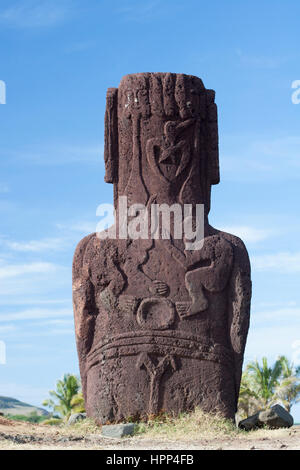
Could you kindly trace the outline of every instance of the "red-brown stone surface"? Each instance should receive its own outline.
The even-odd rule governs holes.
[[[99,239],[95,233],[86,237],[79,243],[75,253],[73,267],[73,294],[76,336],[83,390],[88,414],[101,423],[121,421],[126,418],[155,414],[161,411],[176,413],[199,406],[206,411],[219,411],[226,417],[233,418],[236,410],[244,351],[248,329],[251,292],[250,267],[247,251],[242,241],[237,237],[214,228],[208,224],[211,185],[219,183],[217,111],[214,101],[215,91],[206,89],[199,78],[182,74],[160,73],[145,73],[124,76],[118,89],[108,89],[105,122],[105,181],[114,184],[114,202],[117,209],[119,196],[127,196],[129,205],[134,203],[149,204],[205,204],[204,245],[200,250],[186,251],[184,239]]]

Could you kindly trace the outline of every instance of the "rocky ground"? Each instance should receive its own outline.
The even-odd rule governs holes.
[[[79,431],[81,428],[49,426],[13,421],[0,417],[0,450],[34,449],[39,450],[70,450],[75,449],[90,450],[137,450],[141,449],[160,450],[211,450],[239,450],[300,450],[300,426],[295,426],[289,429],[271,430],[261,430],[221,437],[213,438],[201,437],[197,439],[188,440],[188,438],[175,440],[159,437],[158,439],[141,435],[128,438],[112,439],[101,437],[100,432]]]

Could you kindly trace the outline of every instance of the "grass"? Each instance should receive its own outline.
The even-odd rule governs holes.
[[[151,418],[146,422],[137,424],[135,434],[137,436],[142,436],[145,438],[153,438],[157,439],[164,438],[179,440],[186,440],[206,438],[211,439],[219,437],[233,437],[244,432],[237,429],[232,421],[228,420],[217,414],[204,413],[201,409],[197,408],[193,412],[180,414],[178,417],[174,417],[166,415],[162,415],[157,417]]]
[[[44,421],[43,426],[48,426],[50,425],[59,429],[59,433],[63,435],[80,435],[84,436],[88,434],[100,434],[102,428],[98,426],[92,418],[87,418],[87,419],[71,425],[66,424],[64,421],[60,420],[56,422],[49,423],[45,422]]]
[[[15,414],[17,415],[9,414],[5,415],[6,418],[16,421],[20,421],[32,423],[41,423],[48,419],[47,416],[39,415],[38,414],[33,412],[33,413],[29,415]]]
[[[133,438],[124,438],[124,443],[119,440],[113,443],[108,443],[101,436],[101,426],[97,425],[93,419],[88,418],[71,426],[62,421],[56,425],[52,425],[15,422],[2,418],[2,432],[19,436],[35,436],[45,442],[34,442],[30,444],[19,444],[8,439],[0,441],[0,449],[16,448],[37,449],[104,449],[109,448],[120,449],[128,448],[137,449],[170,449],[173,444],[177,448],[230,449],[252,449],[256,448],[267,449],[278,449],[284,447],[299,449],[299,429],[281,429],[273,430],[261,429],[250,431],[236,430],[234,423],[220,416],[206,413],[197,408],[194,412],[184,413],[177,417],[164,414],[155,417],[150,415],[145,422],[136,422],[136,429]]]
[[[146,439],[162,439],[164,438],[178,440],[186,440],[206,438],[211,439],[218,437],[228,437],[243,433],[245,431],[237,430],[233,422],[224,418],[219,415],[204,413],[201,409],[197,409],[189,413],[183,413],[176,417],[162,413],[158,416],[149,416],[147,420],[143,422],[135,422],[136,425],[134,435]],[[54,424],[59,430],[60,434],[74,434],[78,435],[97,434],[101,434],[101,426],[97,425],[93,419],[88,418],[84,420],[69,426],[65,422],[49,423],[47,421],[42,425]]]
[[[287,434],[291,431],[287,429],[270,430],[264,428],[250,431],[238,430],[233,422],[217,414],[204,413],[200,408],[196,408],[194,412],[183,413],[176,417],[161,413],[159,416],[149,416],[147,420],[143,422],[135,422],[136,426],[134,436],[142,440],[164,441],[166,440],[186,442],[204,440],[212,442],[213,440],[228,441],[238,440],[239,442],[247,440],[252,441],[258,439],[277,439]],[[70,426],[63,422],[58,423],[52,428],[56,428],[60,435],[69,435],[84,436],[90,434],[101,435],[101,426],[97,425],[93,419],[88,418],[85,420],[74,424]],[[46,425],[46,422],[41,425]],[[129,421],[134,422],[134,420]]]

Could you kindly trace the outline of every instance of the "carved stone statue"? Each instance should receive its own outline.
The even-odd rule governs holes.
[[[95,233],[84,238],[77,246],[73,266],[73,294],[76,336],[83,390],[88,416],[94,417],[99,423],[119,422],[128,417],[137,418],[162,411],[176,414],[199,406],[205,411],[219,411],[224,417],[235,418],[244,351],[248,329],[251,292],[250,267],[247,251],[242,241],[237,237],[214,228],[208,224],[211,186],[219,182],[217,111],[214,91],[206,89],[199,78],[182,74],[160,73],[143,73],[124,76],[119,87],[108,89],[105,120],[105,150],[106,182],[114,184],[114,203],[117,213],[120,196],[127,196],[128,205],[141,204],[147,207],[151,204],[204,205],[204,244],[199,250],[186,250],[185,239],[174,238],[172,229],[169,238],[159,237],[155,239],[108,238],[102,239]]]

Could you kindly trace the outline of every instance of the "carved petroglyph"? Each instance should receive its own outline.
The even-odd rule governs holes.
[[[176,369],[176,365],[175,360],[173,356],[167,356],[163,358],[155,364],[151,359],[148,354],[142,353],[139,355],[136,367],[139,369],[145,368],[147,372],[150,377],[150,391],[148,411],[149,414],[157,414],[160,410],[159,402],[160,396],[160,385],[162,377],[168,368],[171,368],[174,372]]]
[[[173,258],[182,266],[186,269],[185,280],[185,284],[193,303],[181,302],[176,303],[177,310],[181,318],[187,316],[196,314],[206,310],[209,305],[205,294],[205,290],[212,292],[221,292],[225,287],[228,282],[233,262],[233,254],[231,245],[225,240],[217,236],[213,236],[205,238],[202,249],[194,252],[182,250],[175,245],[172,239],[164,241],[167,249]]]
[[[139,203],[144,205],[147,203],[149,196],[142,177],[141,164],[140,134],[140,125],[141,117],[139,116],[133,119],[133,151],[132,164],[130,176],[125,191],[127,195],[129,205],[132,205],[134,202],[134,195],[138,190],[140,197]]]
[[[189,140],[180,140],[175,142],[182,132],[193,124],[194,120],[190,119],[183,122],[167,121],[164,126],[164,136],[158,138],[150,139],[147,142],[146,151],[149,164],[152,170],[155,174],[166,182],[172,182],[181,174],[188,164],[191,156]]]
[[[137,298],[133,296],[127,295],[120,295],[119,297],[118,306],[119,310],[128,313],[126,314],[134,315],[136,312],[140,299]]]
[[[118,159],[118,141],[114,138],[117,131],[117,104],[118,88],[109,88],[107,92],[106,102],[105,125],[105,133],[106,135],[104,152],[105,166],[106,171],[105,176],[105,181],[108,183],[113,183],[117,181],[118,173],[117,163]]]
[[[117,308],[118,304],[118,300],[117,296],[115,296],[111,289],[108,287],[100,293],[100,298],[104,307],[108,312],[112,312]]]
[[[166,296],[169,294],[169,286],[164,282],[159,280],[155,280],[153,281],[153,285],[150,289],[150,291],[153,295],[154,294],[165,297]]]
[[[215,237],[208,237],[205,241],[203,248],[199,252],[198,260],[194,263],[194,267],[198,263],[203,263],[204,266],[194,269],[189,270],[185,276],[185,280],[186,286],[192,300],[192,305],[187,315],[193,315],[207,309],[208,307],[208,301],[205,295],[204,288],[210,292],[221,292],[225,287],[228,282],[230,273],[232,268],[233,254],[230,244],[221,238]]]
[[[137,313],[137,320],[140,326],[147,329],[154,329],[152,330],[161,329],[167,329],[172,326],[175,320],[175,310],[173,302],[168,299],[152,298],[142,300]]]
[[[232,267],[233,257],[232,249],[229,243],[225,240],[217,236],[212,236],[205,239],[203,248],[197,252],[192,254],[188,251],[181,251],[170,242],[166,244],[168,249],[177,262],[184,266],[187,271],[185,275],[185,284],[191,300],[190,304],[186,302],[178,302],[176,305],[180,318],[197,314],[206,310],[209,306],[205,291],[214,292],[221,292],[225,287],[228,281]],[[142,303],[143,307],[138,316],[138,321],[141,326],[145,326],[150,319],[158,316],[158,310],[168,305],[173,305],[169,299],[167,304],[160,303],[156,300],[152,305],[149,299],[145,299],[148,303]],[[162,297],[168,295],[169,289],[167,285],[162,281],[157,280],[151,281],[142,271],[135,268],[135,278],[138,279],[138,276],[146,277],[149,284],[149,291]],[[117,300],[110,291],[106,289],[100,296],[104,304],[109,310],[113,310],[118,304]],[[164,322],[158,321],[158,317],[153,323],[159,325],[161,329],[165,323],[165,328],[169,327],[174,321],[173,315],[167,316],[168,320]],[[146,304],[152,312],[146,321]],[[131,268],[134,269],[134,264],[131,262]]]
[[[189,313],[192,303],[190,302],[185,301],[181,302],[176,302],[176,309],[181,319],[189,315]]]

